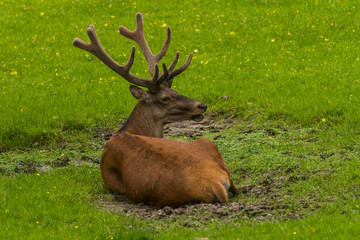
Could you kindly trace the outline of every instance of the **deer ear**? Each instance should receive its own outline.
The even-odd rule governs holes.
[[[135,98],[139,100],[146,100],[148,97],[148,95],[146,91],[142,89],[132,85],[131,84],[129,88],[130,90],[130,91]]]

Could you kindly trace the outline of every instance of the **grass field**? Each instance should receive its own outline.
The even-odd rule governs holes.
[[[360,172],[360,34],[360,7],[358,1],[292,1],[288,0],[194,1],[69,1],[65,0],[43,1],[6,1],[0,1],[1,46],[0,55],[0,215],[0,239],[87,239],[193,239],[199,237],[214,239],[310,239],[349,239],[360,234],[359,220]],[[177,50],[181,51],[180,62],[184,62],[190,52],[194,53],[193,61],[186,71],[175,79],[173,87],[182,94],[208,103],[210,113],[216,114],[218,120],[236,115],[236,125],[219,133],[203,133],[216,143],[227,161],[238,186],[252,185],[256,189],[273,189],[278,195],[247,192],[230,201],[251,204],[266,199],[267,203],[282,201],[288,206],[284,211],[276,208],[263,219],[247,214],[235,220],[217,218],[207,221],[191,218],[191,225],[178,221],[146,219],[114,213],[98,208],[98,195],[113,197],[104,187],[100,178],[98,160],[105,140],[94,136],[116,128],[130,113],[136,102],[129,93],[128,84],[93,56],[71,45],[75,36],[87,41],[86,29],[89,24],[95,25],[100,41],[110,55],[121,64],[126,62],[134,43],[120,36],[117,29],[121,24],[134,30],[136,12],[143,12],[146,37],[154,52],[160,50],[166,35],[166,26],[172,27],[172,41],[164,61],[169,64]],[[137,47],[133,73],[148,78],[145,60]]]
[[[337,128],[344,134],[357,134],[359,127],[359,79],[360,71],[359,18],[356,4],[351,1],[254,1],[195,1],[178,3],[160,2],[155,4],[142,1],[50,1],[31,3],[16,1],[1,1],[2,45],[1,61],[0,146],[5,149],[30,146],[36,143],[57,141],[68,134],[77,135],[79,131],[85,132],[94,127],[111,127],[129,114],[135,102],[130,96],[127,83],[115,74],[94,57],[72,46],[72,40],[77,37],[87,40],[85,30],[89,24],[94,24],[102,44],[113,58],[121,63],[126,63],[133,43],[120,36],[117,30],[120,24],[135,29],[135,12],[143,12],[147,36],[153,50],[160,49],[165,38],[165,26],[171,26],[173,31],[172,43],[164,61],[169,63],[177,50],[181,51],[181,62],[192,51],[196,55],[188,70],[176,79],[174,86],[183,94],[204,101],[211,107],[209,111],[222,112],[234,111],[244,120],[262,125],[274,121],[307,125],[322,123]],[[133,72],[148,78],[143,57],[138,49]],[[229,101],[220,101],[225,94]]]

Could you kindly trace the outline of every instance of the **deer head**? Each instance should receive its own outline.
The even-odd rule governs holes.
[[[167,38],[160,52],[155,55],[151,51],[144,34],[144,30],[143,19],[141,13],[136,13],[136,19],[137,25],[135,30],[131,31],[123,26],[119,27],[120,34],[136,42],[140,47],[148,64],[149,71],[152,78],[141,78],[130,73],[130,69],[133,64],[135,56],[135,47],[132,47],[131,55],[127,63],[123,66],[114,61],[105,51],[100,44],[94,26],[90,25],[87,30],[87,33],[91,42],[87,43],[78,38],[73,41],[73,45],[89,52],[97,57],[110,68],[132,84],[130,87],[130,91],[135,98],[139,100],[139,102],[132,113],[127,125],[140,125],[152,125],[160,129],[152,131],[157,133],[145,133],[133,131],[135,134],[155,136],[159,137],[159,132],[161,132],[161,138],[164,124],[186,120],[200,121],[204,118],[203,114],[206,110],[207,106],[201,102],[179,94],[177,91],[171,88],[174,77],[183,72],[190,64],[192,57],[192,52],[184,64],[175,70],[179,57],[178,51],[168,68],[164,62],[162,65],[163,73],[159,73],[158,63],[166,53],[170,43],[171,35],[170,27],[167,27]],[[148,88],[146,91],[136,86]],[[130,124],[133,117],[137,119]],[[139,127],[134,128],[139,129]]]

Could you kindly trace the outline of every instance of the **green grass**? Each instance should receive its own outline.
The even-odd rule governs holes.
[[[360,137],[360,37],[359,5],[354,1],[292,1],[288,0],[200,1],[147,1],[143,0],[109,1],[92,0],[88,1],[17,1],[1,0],[0,5],[1,42],[0,67],[0,172],[0,239],[89,239],[192,239],[199,236],[214,239],[349,239],[359,235]],[[181,52],[180,62],[184,62],[189,52],[194,52],[194,58],[188,69],[175,79],[173,86],[182,94],[208,103],[210,113],[219,113],[219,119],[235,114],[240,123],[234,129],[205,135],[218,145],[232,171],[238,185],[259,184],[265,176],[271,182],[285,175],[285,183],[280,190],[292,213],[301,213],[301,219],[282,218],[282,212],[276,213],[273,220],[241,219],[230,223],[219,220],[212,224],[202,223],[198,226],[187,227],[178,222],[143,220],[98,209],[97,195],[110,195],[101,182],[98,163],[104,141],[92,136],[108,129],[115,129],[130,113],[136,102],[129,92],[127,82],[119,77],[93,56],[71,45],[75,36],[87,41],[86,29],[89,24],[94,24],[100,41],[110,55],[121,64],[127,61],[133,43],[118,34],[117,28],[121,25],[135,29],[135,12],[143,12],[146,37],[154,52],[160,50],[166,35],[165,26],[172,27],[172,42],[164,60],[168,65],[177,50]],[[149,76],[144,58],[137,47],[133,73],[145,77]],[[245,193],[235,199],[249,204],[260,200],[256,195]]]
[[[93,56],[70,45],[75,36],[88,40],[85,30],[90,23],[95,25],[100,41],[112,57],[120,63],[126,63],[133,43],[118,34],[118,25],[124,25],[131,29],[135,28],[135,12],[143,12],[146,35],[154,52],[159,50],[165,38],[165,24],[172,27],[172,43],[164,61],[169,64],[177,50],[181,51],[181,62],[185,61],[188,54],[194,52],[195,56],[188,70],[176,78],[174,86],[180,93],[206,102],[210,107],[210,112],[234,112],[243,119],[260,125],[274,121],[289,124],[295,123],[308,126],[325,120],[327,125],[337,128],[342,134],[359,134],[359,73],[360,66],[359,31],[360,19],[356,4],[352,1],[253,1],[215,1],[165,2],[151,3],[147,1],[49,1],[35,3],[18,1],[1,1],[2,51],[0,62],[0,146],[5,149],[28,147],[35,143],[50,143],[54,144],[70,134],[74,136],[98,127],[114,127],[116,123],[128,116],[135,103],[128,90],[128,83],[119,77]],[[146,63],[138,48],[132,72],[148,78]],[[226,102],[220,99],[224,94],[228,97]]]
[[[98,167],[73,167],[62,170],[54,171],[47,174],[34,174],[30,176],[18,176],[15,178],[7,178],[2,180],[1,186],[2,194],[1,221],[2,223],[0,235],[2,239],[65,239],[94,239],[96,236],[99,239],[105,239],[113,232],[119,231],[117,238],[122,240],[122,236],[131,238],[132,231],[126,231],[127,226],[130,224],[137,226],[137,236],[141,235],[141,224],[137,224],[134,219],[110,215],[104,212],[98,211],[89,205],[92,200],[91,192],[98,191],[102,187],[100,182]],[[3,192],[5,186],[7,191]],[[120,222],[123,226],[119,225]]]

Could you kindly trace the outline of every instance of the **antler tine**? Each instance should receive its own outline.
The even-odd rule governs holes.
[[[163,83],[165,81],[167,81],[169,74],[169,72],[167,68],[165,63],[162,64],[164,73],[163,73],[157,81],[158,86],[159,85]]]
[[[159,77],[159,69],[157,63],[155,66],[155,70],[153,78],[151,80],[153,88],[154,89],[148,89],[151,91],[157,91],[160,87],[162,83],[168,79],[168,77],[169,73],[165,63],[162,64],[162,65],[164,73]]]
[[[146,40],[144,32],[143,18],[141,13],[137,13],[136,16],[136,23],[137,21],[136,30],[132,31],[123,26],[119,27],[120,34],[136,42],[140,47],[148,64],[149,71],[152,77],[154,76],[155,66],[157,64],[158,64],[162,57],[165,55],[170,43],[171,37],[171,31],[169,27],[167,29],[167,37],[163,46],[159,53],[155,55],[152,52]]]
[[[159,52],[159,53],[155,55],[156,58],[158,62],[159,62],[166,53],[170,44],[171,36],[171,31],[170,27],[167,27],[167,35],[166,39],[162,48]]]
[[[174,78],[175,77],[181,73],[186,70],[186,69],[190,64],[193,54],[194,53],[190,53],[189,56],[184,64],[180,67],[169,73],[169,76],[167,82],[168,87],[171,87],[172,82]],[[175,61],[176,58],[176,62],[179,58],[177,52],[177,55],[174,60],[171,64],[173,64]],[[172,66],[175,67],[176,63]],[[170,64],[169,70],[171,66],[172,67]]]
[[[180,52],[178,51],[177,50],[175,57],[170,65],[168,70],[171,72],[175,67],[179,59]]]
[[[136,85],[146,87],[150,89],[154,88],[150,84],[149,79],[141,78],[134,75],[129,72],[133,64],[135,56],[135,47],[132,47],[131,55],[126,65],[122,66],[112,59],[105,51],[102,47],[98,39],[94,26],[90,25],[87,30],[88,35],[90,40],[90,44],[84,41],[79,38],[74,38],[73,45],[79,48],[91,53],[97,57],[110,68],[121,76],[129,82]]]
[[[148,90],[152,91],[155,90],[155,92],[158,88],[157,87],[157,82],[159,74],[159,69],[157,64],[156,63],[154,70],[155,68],[154,75],[151,80],[150,83],[151,81],[151,86],[155,86],[152,88]]]

